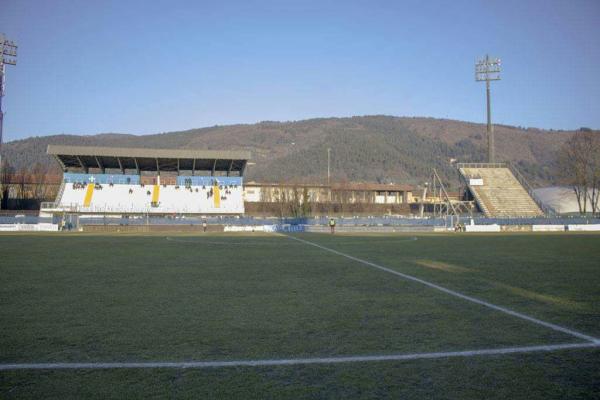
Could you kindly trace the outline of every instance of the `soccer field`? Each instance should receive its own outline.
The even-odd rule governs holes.
[[[600,391],[600,247],[600,234],[398,234],[330,235],[305,233],[289,235],[245,234],[175,235],[94,235],[88,234],[0,235],[0,398],[513,398],[594,398]]]

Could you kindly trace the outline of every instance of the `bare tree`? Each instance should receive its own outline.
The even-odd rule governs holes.
[[[599,203],[600,193],[600,132],[592,133],[590,134],[594,135],[591,144],[592,147],[590,151],[591,155],[590,163],[588,171],[590,187],[587,193],[590,203],[592,212],[596,215],[600,215],[600,207]]]
[[[16,184],[15,188],[16,190],[15,197],[17,201],[17,206],[19,209],[23,209],[25,205],[25,200],[27,197],[26,182],[27,184],[28,171],[24,168],[20,168],[15,175],[13,183]]]
[[[289,199],[289,209],[291,216],[298,218],[301,214],[302,199],[301,198],[301,191],[298,184],[294,183],[291,189]]]
[[[284,184],[280,183],[278,187],[275,189],[274,194],[275,200],[278,204],[279,208],[279,214],[280,218],[282,218],[286,216],[288,196],[287,195]]]
[[[0,169],[0,205],[5,204],[7,200],[9,195],[10,179],[14,171],[7,159],[2,159],[2,165]]]
[[[307,216],[311,215],[311,205],[308,187],[308,185],[304,185],[302,192],[302,216],[306,217]]]
[[[47,168],[38,162],[33,167],[31,171],[31,175],[32,193],[35,200],[43,201],[46,199],[48,190],[47,181]]]
[[[600,193],[600,134],[597,132],[586,130],[579,131],[564,144],[560,150],[558,156],[558,173],[561,183],[570,186],[573,190],[577,199],[580,213],[584,214],[588,212],[588,203],[591,213],[599,213],[599,208],[598,200]]]

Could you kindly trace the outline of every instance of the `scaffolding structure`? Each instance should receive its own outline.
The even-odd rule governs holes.
[[[467,201],[460,199],[451,199],[445,186],[436,169],[434,168],[432,173],[431,188],[430,186],[431,195],[434,200],[433,205],[433,218],[442,218],[447,222],[446,226],[457,226],[460,222],[460,218],[467,216],[472,219],[475,206],[474,201]]]

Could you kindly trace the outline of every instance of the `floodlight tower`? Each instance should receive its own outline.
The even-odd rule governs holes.
[[[0,152],[2,147],[2,134],[3,122],[2,99],[4,95],[5,71],[5,65],[16,65],[17,45],[12,41],[6,39],[5,35],[0,33]],[[1,153],[0,154],[0,171],[2,167]]]
[[[500,80],[501,64],[501,60],[497,58],[490,58],[488,54],[484,58],[477,60],[475,68],[475,77],[476,81],[486,81],[487,112],[487,125],[488,147],[488,163],[495,163],[494,137],[493,132],[493,126],[491,120],[491,110],[490,87],[490,81]]]

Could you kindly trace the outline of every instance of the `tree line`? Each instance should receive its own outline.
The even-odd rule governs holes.
[[[50,173],[55,171],[49,169],[47,165],[37,162],[29,168],[23,166],[19,168],[14,168],[7,159],[3,159],[0,171],[0,201],[3,209],[7,208],[9,198],[13,201],[13,207],[9,208],[28,209],[32,202],[35,207],[42,201],[48,200],[55,194],[57,182]]]
[[[600,132],[587,129],[582,129],[577,132],[568,140],[565,143],[559,151],[557,162],[557,174],[561,184],[571,187],[577,199],[580,214],[590,213],[600,216],[599,197],[600,199]]]

